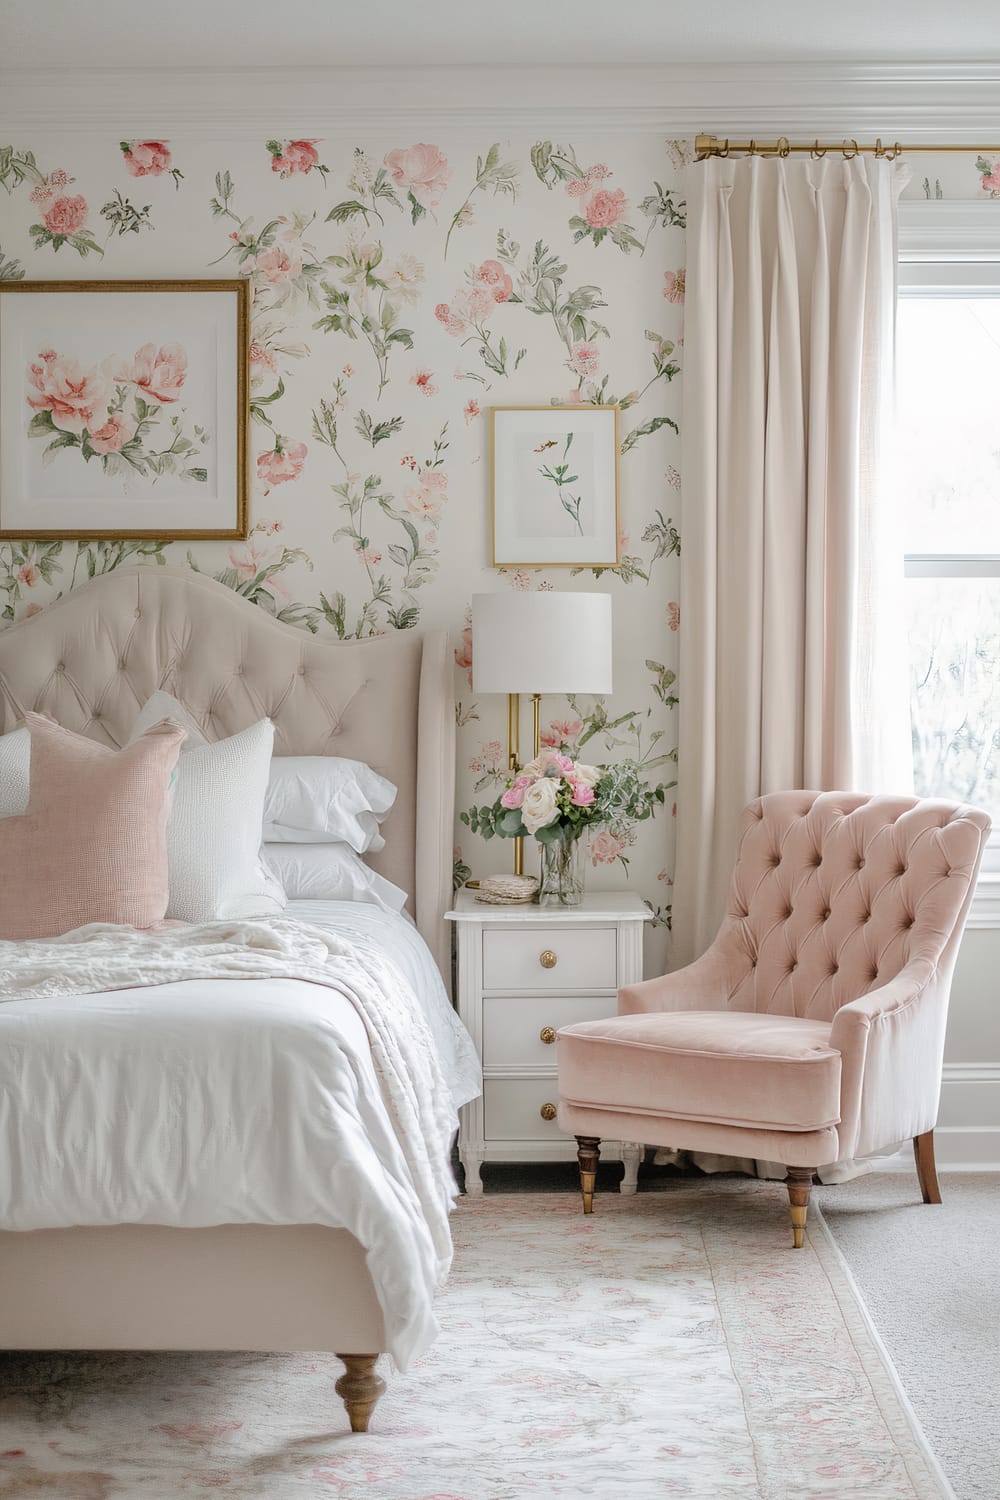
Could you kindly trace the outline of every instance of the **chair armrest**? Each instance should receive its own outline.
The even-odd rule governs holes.
[[[618,1014],[696,1010],[724,1010],[735,985],[728,960],[719,949],[712,947],[692,964],[668,974],[619,989],[618,997]]]
[[[888,983],[840,1007],[833,1020],[829,1044],[842,1053],[840,1153],[842,1159],[872,1153],[918,1135],[935,1126],[939,1099],[949,981],[931,961],[921,958],[906,966]]]

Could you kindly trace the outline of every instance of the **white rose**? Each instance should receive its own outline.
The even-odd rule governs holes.
[[[541,828],[553,822],[558,815],[557,800],[557,791],[562,782],[556,777],[542,777],[534,782],[525,793],[521,809],[522,819],[526,828],[533,835]]]
[[[602,774],[602,768],[582,763],[577,761],[574,774],[577,780],[581,781],[591,787],[595,787]]]

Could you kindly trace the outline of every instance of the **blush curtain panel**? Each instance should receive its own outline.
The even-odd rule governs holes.
[[[679,795],[671,968],[686,965],[708,948],[721,919],[741,809],[759,794],[795,788],[907,792],[911,787],[906,649],[902,633],[902,552],[896,541],[889,475],[896,270],[896,213],[907,170],[883,159],[838,157],[815,160],[709,159],[688,168],[688,248],[685,323],[683,545],[681,556]]]

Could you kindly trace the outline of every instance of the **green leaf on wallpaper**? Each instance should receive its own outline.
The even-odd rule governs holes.
[[[46,409],[36,413],[29,422],[28,429],[29,434],[33,435],[56,430],[51,411]]]
[[[346,635],[346,598],[342,592],[338,591],[333,594],[332,599],[328,599],[321,591],[320,598],[320,606],[327,622],[332,625],[339,639],[344,639]]]
[[[364,216],[367,225],[369,221],[367,208],[357,200],[346,200],[334,206],[326,216],[325,222],[345,223],[358,214]]]
[[[424,216],[426,211],[422,204],[420,204],[411,191],[407,195],[407,201],[409,202],[411,211],[411,222],[415,226],[420,218]]]
[[[379,443],[386,440],[400,431],[403,425],[403,419],[400,415],[381,422],[374,423],[372,417],[362,409],[355,418],[355,427],[361,437],[370,443],[374,447]]]
[[[387,609],[387,621],[396,630],[414,629],[419,622],[420,614],[419,608],[415,605],[407,605],[399,609],[391,608]]]
[[[397,343],[402,345],[408,350],[412,350],[413,346],[414,338],[412,331],[404,328],[395,328],[388,333],[385,342],[389,344]]]
[[[665,416],[658,416],[631,430],[626,436],[622,442],[620,451],[622,455],[630,451],[641,437],[651,435],[665,426],[670,427],[675,433],[679,433],[678,424],[672,419]]]
[[[5,259],[0,246],[0,281],[13,281],[25,279],[25,269],[17,258]]]

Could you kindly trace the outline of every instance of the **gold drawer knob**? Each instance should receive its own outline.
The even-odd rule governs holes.
[[[551,1121],[557,1118],[557,1107],[550,1102],[546,1102],[541,1106],[540,1111],[541,1118],[547,1121]]]
[[[539,955],[539,962],[542,967],[546,969],[551,969],[555,967],[557,963],[557,955],[552,949],[546,949]]]
[[[556,1033],[554,1028],[550,1026],[543,1026],[540,1031],[539,1035],[542,1042],[546,1044],[551,1044],[555,1042],[556,1037]]]

